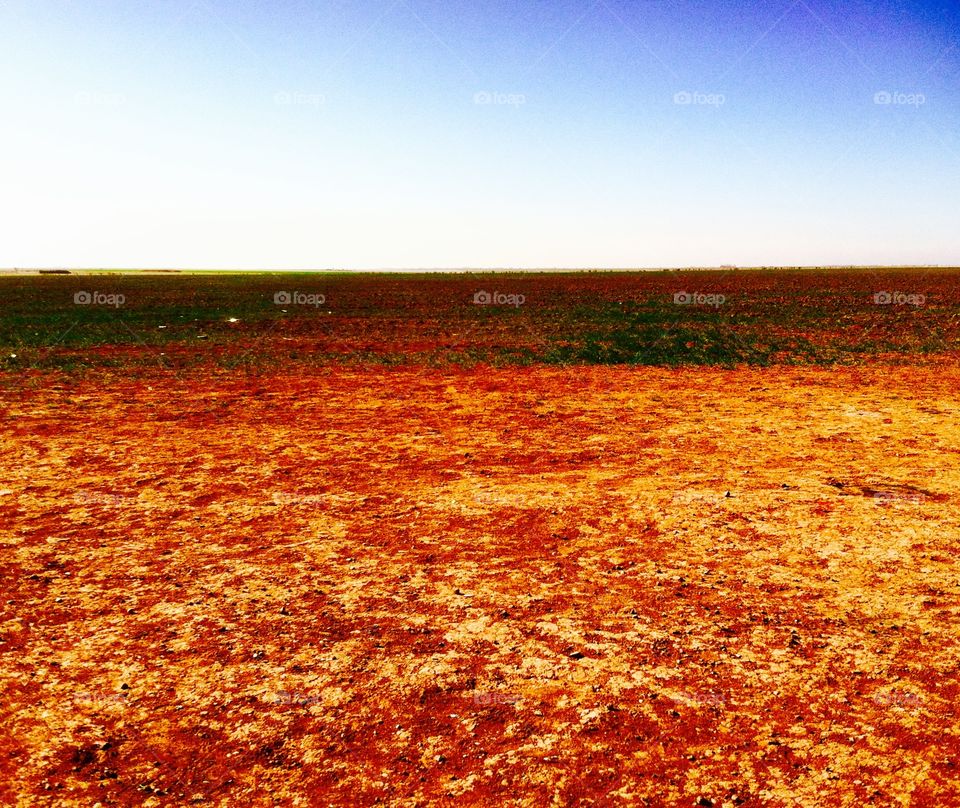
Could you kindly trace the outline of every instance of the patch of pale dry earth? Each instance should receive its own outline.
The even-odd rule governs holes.
[[[586,368],[321,368],[308,375],[89,377],[71,381],[46,376],[5,394],[0,464],[0,683],[0,803],[14,805],[297,805],[426,804],[807,806],[958,805],[958,540],[960,536],[960,368],[876,368],[685,370]]]

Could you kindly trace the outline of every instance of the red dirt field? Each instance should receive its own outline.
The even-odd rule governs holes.
[[[318,367],[302,373],[176,375],[160,369],[134,381],[103,370],[72,380],[50,374],[2,391],[0,626],[0,803],[8,805],[393,805],[960,806],[957,619],[960,606],[960,365],[935,367],[739,369]]]

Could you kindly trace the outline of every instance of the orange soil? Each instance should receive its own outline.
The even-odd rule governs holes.
[[[0,803],[14,805],[176,805],[547,804],[768,806],[960,805],[957,625],[960,585],[955,551],[960,534],[960,367],[671,371],[618,368],[321,369],[310,374],[180,380],[161,371],[145,382],[105,376],[67,384],[52,379],[4,396],[0,448],[0,603]]]

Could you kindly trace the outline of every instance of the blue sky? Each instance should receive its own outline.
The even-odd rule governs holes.
[[[409,0],[262,3],[249,0],[181,0],[144,3],[0,0],[0,178],[0,266],[235,267],[633,267],[735,264],[960,263],[960,3],[802,0],[749,4],[677,0],[464,3]]]

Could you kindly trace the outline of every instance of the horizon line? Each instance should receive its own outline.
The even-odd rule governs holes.
[[[287,274],[300,273],[349,273],[364,274],[387,273],[425,274],[436,273],[556,273],[694,271],[802,270],[821,269],[960,269],[960,265],[948,264],[787,264],[741,265],[733,264],[711,265],[604,267],[392,267],[346,268],[329,267],[295,268],[262,267],[258,268],[220,267],[215,268],[195,267],[84,267],[66,266],[0,267],[0,274],[65,273],[119,272],[136,273],[267,273]]]

